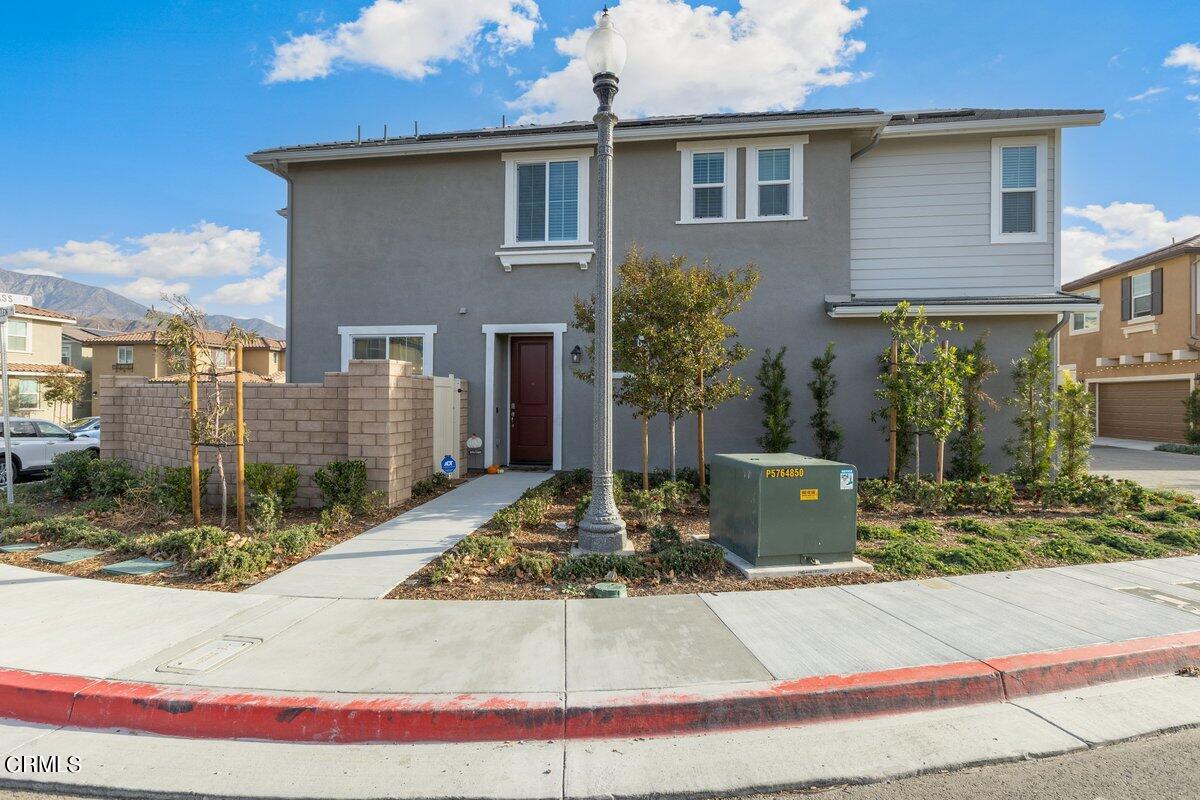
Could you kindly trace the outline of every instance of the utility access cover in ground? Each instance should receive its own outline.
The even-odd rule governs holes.
[[[46,553],[36,556],[37,560],[49,563],[64,565],[71,564],[98,556],[103,551],[87,548],[70,548]]]
[[[174,561],[162,561],[143,557],[133,559],[104,566],[100,571],[111,574],[138,576],[147,575],[167,569],[175,565]]]
[[[25,552],[39,548],[40,544],[29,542],[19,542],[0,546],[0,552],[9,553],[14,553]]]
[[[197,674],[209,671],[225,663],[255,645],[261,643],[261,638],[226,636],[197,646],[180,657],[167,662],[157,667],[156,671],[189,674]]]

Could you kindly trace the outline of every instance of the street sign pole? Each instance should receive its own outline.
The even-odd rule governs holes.
[[[2,397],[3,428],[4,448],[4,467],[6,504],[11,507],[14,503],[14,488],[15,479],[13,473],[11,451],[10,403],[8,360],[7,333],[8,318],[12,311],[12,306],[0,307],[0,385]]]

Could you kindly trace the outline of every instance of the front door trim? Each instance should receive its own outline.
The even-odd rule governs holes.
[[[495,405],[495,351],[497,335],[516,334],[553,334],[552,366],[553,372],[553,415],[552,470],[562,470],[562,443],[563,337],[567,328],[566,323],[512,323],[508,324],[484,324],[481,329],[485,337],[485,391],[484,438],[485,468],[495,462],[495,432],[494,427]]]

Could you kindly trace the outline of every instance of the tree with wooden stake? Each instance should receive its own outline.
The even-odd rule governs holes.
[[[1013,472],[1019,481],[1028,485],[1049,479],[1056,442],[1056,433],[1053,426],[1054,402],[1054,384],[1053,361],[1049,337],[1044,331],[1036,331],[1033,343],[1024,356],[1013,363],[1012,378],[1015,393],[1006,402],[1016,409],[1015,425],[1016,433],[1005,446],[1006,452],[1014,459]]]
[[[55,367],[50,369],[48,373],[41,381],[43,392],[43,398],[47,403],[71,406],[81,399],[86,379],[83,374],[61,367]]]
[[[244,445],[244,425],[228,425],[227,419],[232,409],[236,420],[242,418],[241,410],[232,408],[223,395],[221,377],[226,374],[225,367],[218,365],[215,354],[254,341],[257,337],[233,325],[218,340],[206,329],[206,314],[184,296],[176,294],[163,297],[174,313],[161,312],[152,309],[148,316],[156,325],[156,342],[166,347],[168,364],[172,370],[188,375],[189,438],[192,449],[192,502],[194,523],[200,525],[199,447],[214,447],[221,492],[221,527],[227,524],[228,491],[223,452],[226,447]],[[245,530],[244,503],[239,503],[239,530]],[[202,378],[208,391],[201,396],[199,385]],[[235,385],[235,400],[241,400],[241,388]],[[244,463],[244,455],[238,460]]]
[[[1058,441],[1058,477],[1074,480],[1084,477],[1091,458],[1091,448],[1094,438],[1094,398],[1086,385],[1075,380],[1069,372],[1064,369],[1056,394],[1056,421]]]
[[[988,466],[984,459],[986,409],[998,410],[999,406],[984,388],[984,383],[999,370],[987,353],[987,332],[977,338],[968,352],[972,356],[974,369],[964,384],[964,419],[962,428],[951,444],[952,459],[949,474],[957,480],[977,480],[988,472]]]
[[[769,347],[765,352],[756,376],[760,386],[759,398],[763,408],[763,435],[758,437],[757,441],[765,453],[785,453],[795,441],[791,431],[794,420],[791,416],[791,389],[787,386],[786,371],[783,360],[787,350],[786,346],[781,346],[778,351],[773,353]]]
[[[833,395],[837,386],[837,381],[832,371],[832,366],[836,357],[834,343],[830,341],[822,354],[811,361],[814,377],[808,384],[814,402],[815,412],[810,418],[810,424],[820,458],[837,462],[840,455],[844,432],[834,419],[831,408]]]

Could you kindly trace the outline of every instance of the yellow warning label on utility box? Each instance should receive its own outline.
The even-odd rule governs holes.
[[[815,501],[819,499],[819,490],[816,488],[805,488],[800,490],[800,501]]]

